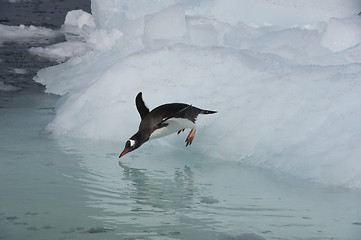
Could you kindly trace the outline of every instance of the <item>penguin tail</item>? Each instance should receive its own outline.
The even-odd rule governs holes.
[[[217,111],[207,110],[200,109],[200,114],[212,114],[217,113]]]

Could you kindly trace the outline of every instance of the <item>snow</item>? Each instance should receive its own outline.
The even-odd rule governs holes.
[[[189,151],[230,161],[238,161],[326,184],[361,188],[361,129],[359,124],[361,116],[361,42],[360,7],[357,1],[290,1],[274,0],[240,1],[230,0],[166,1],[118,0],[108,1],[92,0],[93,17],[82,17],[81,11],[66,19],[66,26],[76,26],[74,34],[82,37],[80,41],[88,47],[81,54],[71,53],[65,56],[69,60],[64,63],[39,71],[35,80],[45,85],[48,92],[62,95],[56,109],[56,117],[46,128],[56,136],[66,135],[74,137],[120,141],[119,152],[127,139],[136,132],[140,120],[133,101],[137,93],[142,90],[145,102],[151,109],[166,102],[185,102],[201,108],[216,110],[217,114],[199,117],[197,121],[197,135]],[[182,151],[185,136],[181,134],[154,141],[165,147],[171,146],[174,151]],[[163,147],[146,144],[132,154],[142,154],[142,150]],[[49,46],[38,51],[52,56],[52,50]],[[87,25],[84,35],[78,33]],[[60,49],[67,51],[67,47],[60,45]],[[71,39],[70,49],[76,39]]]

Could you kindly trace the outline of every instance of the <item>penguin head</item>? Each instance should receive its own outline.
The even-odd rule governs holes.
[[[145,141],[142,141],[139,134],[137,133],[131,137],[126,143],[124,148],[122,152],[119,156],[119,158],[120,158],[125,155],[125,154],[134,150],[140,147]]]
[[[139,147],[141,145],[137,144],[137,141],[133,139],[129,139],[126,143],[124,149],[120,155],[119,158],[120,158],[127,153],[132,151]]]

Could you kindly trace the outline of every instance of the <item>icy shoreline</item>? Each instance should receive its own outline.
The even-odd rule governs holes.
[[[251,26],[237,20],[237,24],[212,10],[219,1],[198,3],[177,4],[173,1],[162,1],[151,9],[142,7],[136,1],[128,5],[120,0],[102,4],[93,0],[92,7],[96,29],[82,26],[92,26],[91,22],[81,25],[84,42],[93,49],[83,56],[76,55],[63,64],[41,70],[35,80],[45,85],[48,92],[64,95],[58,105],[56,118],[47,127],[51,133],[86,138],[125,141],[137,127],[139,118],[134,106],[134,98],[137,92],[143,91],[145,100],[150,108],[168,102],[186,102],[202,107],[215,109],[220,112],[214,118],[198,119],[197,143],[192,146],[192,151],[233,161],[241,161],[246,163],[327,184],[361,188],[361,177],[360,157],[361,129],[358,123],[361,117],[361,87],[360,83],[361,67],[361,53],[360,49],[361,35],[361,17],[356,14],[350,15],[356,9],[348,9],[354,2],[342,6],[344,16],[335,17],[332,9],[322,13],[318,23],[313,19],[312,25],[305,25],[306,15],[297,27],[290,21],[288,26]],[[179,148],[179,140],[175,137],[169,137],[166,141],[172,146]],[[239,7],[236,2],[229,1],[223,7]],[[72,24],[76,26],[77,19]]]

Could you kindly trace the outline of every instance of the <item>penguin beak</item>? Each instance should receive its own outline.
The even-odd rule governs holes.
[[[120,158],[130,151],[132,149],[124,149],[120,155],[119,154],[119,158]]]

